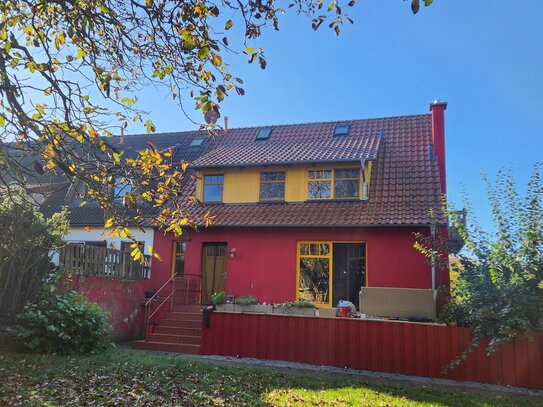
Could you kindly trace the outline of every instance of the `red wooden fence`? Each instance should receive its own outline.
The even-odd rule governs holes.
[[[256,314],[212,313],[210,328],[202,330],[201,354],[224,355],[299,362],[317,365],[325,365],[384,372],[525,387],[543,389],[543,333],[535,334],[533,340],[519,339],[503,346],[488,358],[481,345],[466,361],[446,375],[441,374],[442,368],[463,351],[470,341],[469,329],[424,324],[332,318],[320,318]]]

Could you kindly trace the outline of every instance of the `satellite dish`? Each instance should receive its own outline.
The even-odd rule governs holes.
[[[217,121],[219,116],[217,112],[215,110],[211,109],[204,114],[204,118],[207,124],[215,124]]]

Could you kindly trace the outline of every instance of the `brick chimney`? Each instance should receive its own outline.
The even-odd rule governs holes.
[[[432,141],[435,155],[437,158],[440,176],[441,193],[446,195],[446,164],[445,141],[445,133],[444,112],[447,106],[447,102],[443,102],[436,100],[430,104],[429,109],[432,114]]]

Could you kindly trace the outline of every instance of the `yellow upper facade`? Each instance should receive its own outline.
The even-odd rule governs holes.
[[[208,168],[199,170],[197,174],[196,196],[204,202],[241,203],[274,202],[292,202],[342,200],[367,200],[371,174],[371,161],[363,161],[364,168],[361,168],[361,162],[347,163],[328,163],[304,165],[274,166],[252,166],[242,167]]]

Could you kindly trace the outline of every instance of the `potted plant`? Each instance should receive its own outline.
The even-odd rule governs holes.
[[[249,295],[242,295],[235,300],[235,311],[238,312],[254,312],[254,306],[258,304],[258,300],[254,297]]]
[[[308,301],[304,300],[293,302],[289,302],[274,304],[273,313],[291,315],[316,316],[316,308],[314,304]]]
[[[226,296],[226,292],[222,291],[212,295],[212,302],[215,306],[217,311],[226,311],[233,312],[234,310],[234,304],[226,304],[225,302]]]

